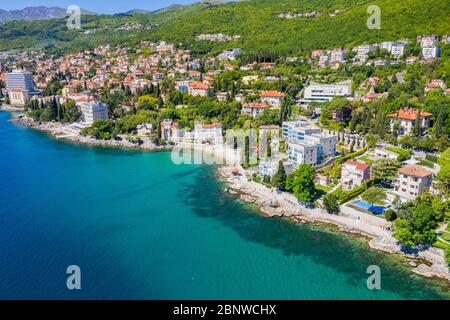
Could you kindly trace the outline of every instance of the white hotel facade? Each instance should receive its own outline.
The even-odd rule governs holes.
[[[305,163],[311,165],[317,165],[324,159],[334,156],[336,153],[337,136],[326,134],[321,132],[320,128],[308,125],[307,121],[294,121],[290,122],[284,122],[282,130],[283,139],[288,143],[288,154],[289,162],[296,166]]]
[[[94,100],[92,101],[82,101],[77,103],[80,107],[83,117],[83,122],[87,124],[92,125],[95,120],[107,120],[109,119],[108,112],[108,107],[107,105]]]
[[[345,81],[333,84],[321,84],[313,83],[306,87],[304,91],[304,98],[299,103],[306,105],[313,102],[318,103],[323,103],[331,100],[336,97],[346,97],[351,96],[352,92],[352,84],[351,80]]]

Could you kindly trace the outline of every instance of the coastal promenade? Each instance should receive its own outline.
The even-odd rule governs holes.
[[[370,214],[357,211],[346,206],[341,206],[341,212],[337,215],[329,214],[320,208],[312,208],[302,205],[293,195],[268,188],[247,178],[245,174],[233,175],[231,166],[224,166],[219,169],[219,176],[228,181],[228,191],[235,194],[239,194],[242,201],[258,205],[263,213],[269,217],[288,217],[294,222],[309,222],[314,223],[319,222],[331,224],[337,226],[341,231],[370,237],[369,246],[374,249],[390,253],[402,254],[410,258],[417,259],[417,263],[412,260],[410,264],[414,267],[413,272],[428,277],[437,277],[450,281],[450,273],[445,259],[443,250],[434,247],[426,248],[406,248],[400,245],[391,232],[391,223],[382,218]]]

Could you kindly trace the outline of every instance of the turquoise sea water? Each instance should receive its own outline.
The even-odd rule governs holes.
[[[80,146],[52,139],[48,135],[7,122],[10,114],[0,113],[0,298],[117,299],[403,299],[449,299],[448,286],[442,281],[428,280],[412,274],[408,265],[402,258],[369,250],[364,240],[336,232],[329,228],[292,224],[281,219],[271,219],[260,216],[255,208],[243,204],[235,197],[222,192],[224,186],[214,177],[214,168],[205,166],[178,166],[171,163],[169,153],[147,153]],[[66,287],[66,267],[74,264],[80,266],[82,290],[70,292]],[[382,268],[381,290],[368,290],[366,286],[366,267],[375,264]]]

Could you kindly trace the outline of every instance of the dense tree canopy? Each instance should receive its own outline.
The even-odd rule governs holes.
[[[288,175],[286,183],[286,189],[294,194],[300,201],[307,202],[311,202],[315,199],[317,192],[315,188],[314,180],[315,176],[315,169],[307,164],[302,164],[290,174]]]

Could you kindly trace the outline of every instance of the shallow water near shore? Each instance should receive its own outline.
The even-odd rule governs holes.
[[[224,184],[215,178],[215,167],[193,165],[174,166],[168,152],[142,152],[82,146],[53,139],[46,134],[7,121],[9,114],[0,111],[0,260],[0,298],[117,299],[448,299],[450,295],[445,281],[426,279],[412,273],[404,257],[369,250],[366,240],[339,232],[328,227],[297,224],[281,219],[264,217],[252,206],[241,203],[237,197],[223,192]],[[66,287],[66,267],[77,264],[81,269],[81,291],[69,291]],[[370,264],[381,267],[381,290],[368,290],[366,269]]]

